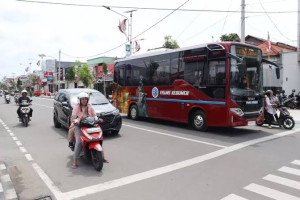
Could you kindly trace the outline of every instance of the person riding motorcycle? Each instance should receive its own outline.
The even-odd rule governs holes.
[[[72,112],[72,124],[74,124],[75,128],[75,137],[76,139],[74,152],[73,159],[72,168],[74,169],[78,167],[77,162],[78,159],[82,150],[82,147],[80,142],[81,140],[81,129],[79,125],[81,119],[87,117],[97,117],[96,113],[92,106],[88,103],[89,99],[89,95],[85,92],[81,92],[78,96],[79,102],[74,108]],[[105,159],[104,157],[104,162],[109,162]],[[69,146],[71,145],[73,144],[69,144]]]
[[[273,95],[273,91],[271,90],[267,90],[266,93],[265,101],[266,105],[266,118],[268,122],[268,128],[272,128],[271,125],[274,118],[273,116],[275,116],[275,117],[278,122],[278,118],[275,107],[277,106],[276,101],[278,101],[276,97]]]
[[[26,90],[22,90],[21,95],[23,96],[19,97],[18,102],[18,107],[19,105],[17,112],[19,118],[21,121],[20,114],[21,104],[27,102],[27,103],[31,103],[31,99],[28,97],[27,96],[27,92]],[[32,117],[32,114],[33,110],[31,107],[30,110],[29,116]]]

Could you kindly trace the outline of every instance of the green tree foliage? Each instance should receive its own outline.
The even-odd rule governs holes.
[[[7,90],[8,88],[6,84],[1,82],[0,85],[0,89],[3,90]]]
[[[89,66],[86,63],[82,65],[83,66],[79,68],[78,71],[78,76],[83,83],[85,87],[88,87],[91,83],[93,81],[91,81],[93,77],[90,70]]]
[[[19,91],[21,90],[22,81],[18,78],[18,80],[16,86]]]
[[[231,33],[229,34],[225,34],[221,35],[220,40],[223,41],[231,41],[240,42],[240,38],[237,33]]]
[[[34,85],[35,85],[37,81],[37,75],[35,74],[30,74],[29,78],[30,76],[30,80],[33,86]]]
[[[173,40],[171,35],[168,35],[164,37],[165,41],[165,43],[163,45],[164,48],[173,49],[179,48],[179,46],[176,40]]]
[[[68,69],[67,67],[67,71],[65,75],[65,79],[68,81],[74,81],[75,80],[75,76],[76,72],[75,67],[69,67]]]

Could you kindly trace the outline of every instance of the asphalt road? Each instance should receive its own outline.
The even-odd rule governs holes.
[[[33,98],[33,117],[27,128],[18,122],[16,111],[17,105],[0,103],[0,161],[5,163],[7,167],[19,199],[37,199],[42,197],[49,196],[53,199],[80,199],[93,200],[104,199],[111,200],[120,199],[124,200],[141,199],[149,200],[158,199],[168,200],[197,199],[211,200],[218,199],[230,200],[237,199],[300,199],[300,149],[299,124],[291,131],[278,128],[269,129],[255,126],[240,128],[213,128],[206,132],[198,132],[187,128],[186,124],[181,124],[157,120],[149,120],[133,121],[124,117],[122,128],[118,136],[105,135],[104,144],[105,155],[111,163],[105,164],[101,172],[95,171],[92,165],[80,158],[78,169],[71,169],[72,153],[67,146],[67,130],[54,128],[52,119],[53,103],[52,99]]]

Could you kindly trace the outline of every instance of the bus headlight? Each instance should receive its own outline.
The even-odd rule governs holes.
[[[244,115],[243,111],[239,108],[230,108],[230,111],[240,116],[243,116]]]

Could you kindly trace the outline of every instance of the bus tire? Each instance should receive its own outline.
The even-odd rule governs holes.
[[[133,120],[138,120],[139,116],[138,115],[138,109],[137,105],[132,105],[130,108],[129,113],[129,117]]]
[[[200,110],[195,110],[197,111],[193,112],[190,118],[190,123],[193,129],[200,131],[206,131],[207,129],[207,127],[206,122],[207,122],[205,113],[204,112]]]

